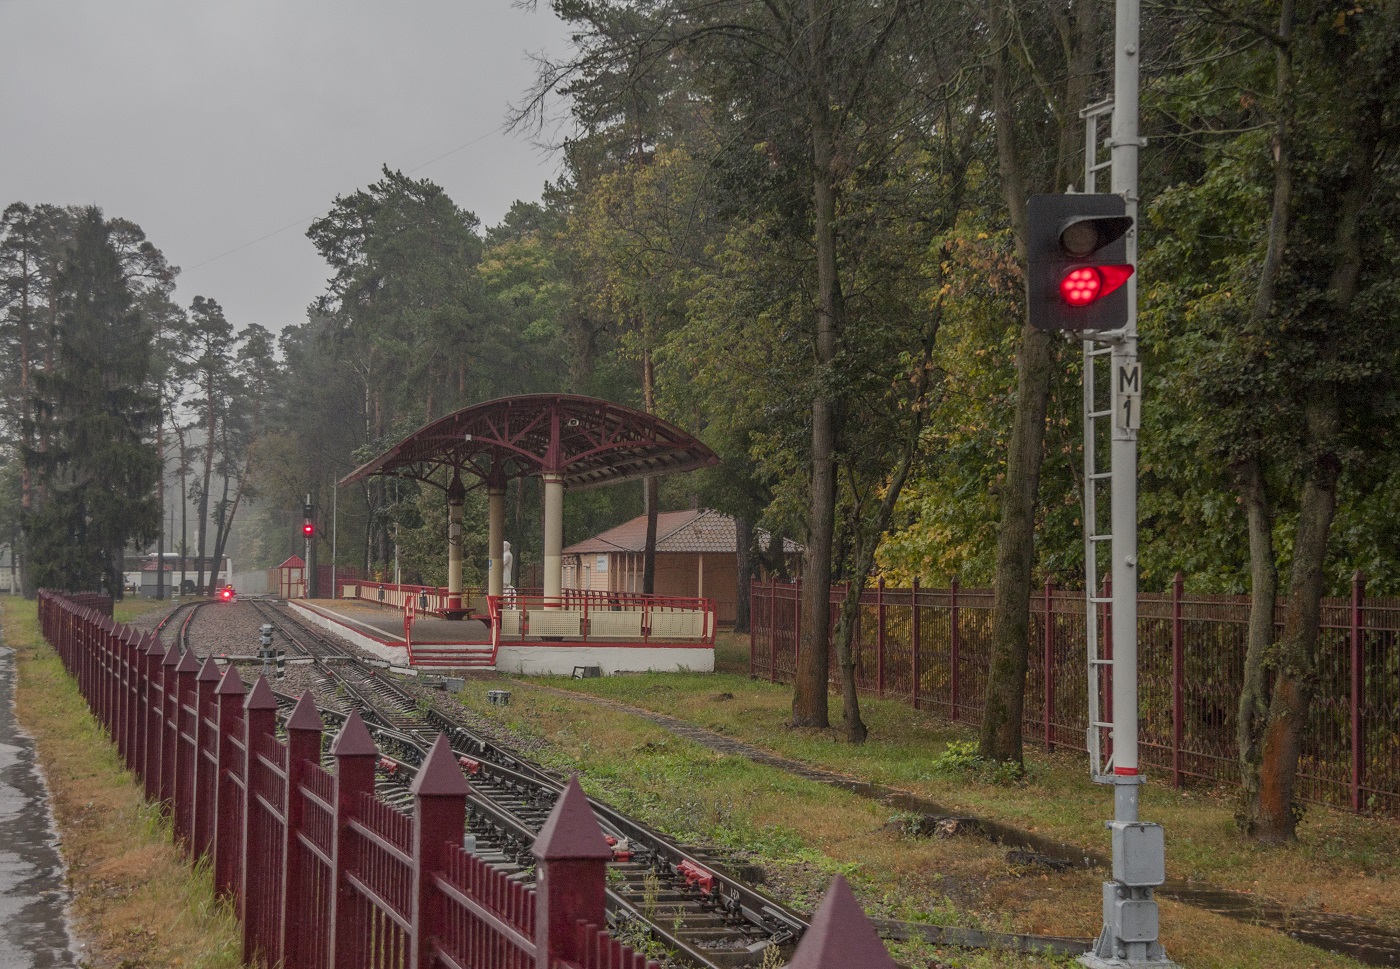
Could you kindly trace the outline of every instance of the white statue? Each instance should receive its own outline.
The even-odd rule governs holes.
[[[508,588],[512,586],[513,557],[510,544],[507,540],[503,544],[504,551],[502,559],[503,564],[502,583],[504,588]]]

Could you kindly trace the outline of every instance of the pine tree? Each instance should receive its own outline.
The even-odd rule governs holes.
[[[38,586],[69,589],[104,588],[119,598],[122,591],[122,561],[128,544],[146,542],[156,533],[159,513],[153,493],[159,467],[152,437],[158,418],[157,404],[147,381],[151,350],[151,331],[137,310],[107,223],[95,206],[76,213],[73,240],[56,279],[57,310],[52,368],[35,375],[34,421],[47,448],[24,447],[24,461],[33,476],[45,482],[44,499],[24,515],[25,534],[33,580]]]

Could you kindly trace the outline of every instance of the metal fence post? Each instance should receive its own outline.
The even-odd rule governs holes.
[[[1172,784],[1175,789],[1181,787],[1184,779],[1181,757],[1184,737],[1184,630],[1183,613],[1184,579],[1182,572],[1178,570],[1175,574],[1173,582],[1172,605]]]
[[[600,927],[606,926],[605,903],[606,864],[613,856],[577,779],[572,776],[534,842],[532,853],[536,860],[536,969],[552,969],[561,961],[577,962],[583,958],[582,943],[577,927],[579,921]]]
[[[175,669],[176,681],[172,722],[174,745],[172,818],[177,839],[184,839],[186,852],[192,852],[194,797],[194,781],[197,751],[193,746],[197,739],[197,726],[188,736],[183,728],[186,714],[186,697],[196,691],[196,678],[201,666],[191,650],[183,654]]]
[[[314,915],[308,894],[302,891],[303,854],[300,837],[304,824],[304,800],[300,792],[309,768],[319,765],[323,725],[310,690],[303,694],[286,723],[287,745],[286,781],[282,808],[285,821],[283,833],[282,908],[279,921],[279,948],[283,956],[283,969],[302,969],[308,965],[303,945],[299,945],[302,927],[315,924]]]
[[[363,954],[356,936],[356,929],[362,927],[362,920],[358,918],[355,905],[356,893],[348,878],[358,863],[354,837],[350,827],[356,811],[355,804],[359,797],[373,794],[375,767],[378,751],[358,711],[352,711],[332,744],[332,754],[336,761],[335,788],[335,811],[333,825],[331,906],[328,919],[331,935],[327,948],[334,966],[355,966]]]
[[[801,577],[794,579],[793,590],[794,594],[793,647],[793,674],[795,678],[800,660],[801,610]]]
[[[777,643],[776,628],[778,618],[776,588],[776,580],[770,578],[769,582],[768,611],[769,622],[768,626],[769,648],[768,652],[769,662],[769,675],[770,683],[776,683],[776,647]]]
[[[258,923],[253,907],[255,890],[266,882],[272,873],[265,869],[261,850],[255,854],[253,840],[256,834],[252,827],[257,795],[254,786],[258,747],[265,737],[275,742],[276,702],[266,678],[260,676],[247,696],[244,706],[245,732],[243,775],[242,835],[240,848],[242,872],[240,883],[241,904],[237,907],[242,920],[243,936],[242,958],[245,964],[254,965],[260,954],[267,963],[276,964],[280,954],[273,952],[259,952]]]
[[[469,787],[445,734],[440,734],[414,779],[411,788],[414,799],[411,935],[408,969],[428,969],[435,964],[432,940],[445,934],[446,918],[442,895],[436,884],[436,876],[446,868],[449,846],[456,847],[462,844]]]
[[[241,793],[234,777],[236,771],[241,773],[235,735],[235,724],[242,710],[245,688],[238,672],[231,664],[225,671],[215,690],[215,701],[217,705],[217,761],[214,800],[213,850],[214,858],[213,871],[216,893],[235,896],[241,863],[241,816],[239,812]]]
[[[1365,576],[1359,568],[1353,575],[1351,612],[1350,671],[1350,721],[1351,763],[1350,793],[1352,810],[1359,812],[1362,808],[1362,788],[1365,766],[1362,709],[1364,694],[1364,666],[1362,601],[1364,596]]]
[[[158,800],[168,806],[172,806],[175,787],[175,750],[178,739],[178,689],[176,669],[180,661],[180,654],[176,645],[171,645],[162,658],[159,670],[161,689],[157,722],[160,739],[160,754],[158,764]]]
[[[886,614],[884,597],[885,583],[884,577],[882,576],[877,580],[876,595],[877,627],[876,632],[876,647],[877,657],[876,686],[877,694],[883,698],[885,690],[886,634]]]
[[[158,799],[161,749],[160,692],[160,672],[164,651],[156,634],[151,633],[146,640],[142,657],[141,689],[142,707],[142,758],[140,774],[143,782],[145,799],[151,803]]]
[[[1054,702],[1054,682],[1053,673],[1054,667],[1052,593],[1052,579],[1047,575],[1043,587],[1043,668],[1042,672],[1043,688],[1043,737],[1046,753],[1054,752],[1053,722]]]
[[[206,748],[210,751],[217,751],[217,734],[211,722],[206,720],[205,710],[213,703],[221,675],[212,656],[206,658],[195,677],[195,713],[191,803],[191,826],[190,845],[192,858],[197,858],[210,853],[213,840],[214,813],[217,803],[217,769],[208,763]],[[212,775],[214,783],[209,782]]]
[[[958,580],[955,575],[951,580],[949,589],[950,603],[950,711],[949,720],[957,722],[960,703],[960,622],[958,596],[959,586]]]
[[[921,672],[920,653],[921,644],[920,627],[919,592],[919,581],[916,575],[911,581],[911,647],[912,705],[915,710],[920,709]]]
[[[123,639],[121,672],[123,679],[122,719],[123,759],[127,767],[134,772],[139,762],[140,754],[138,744],[140,739],[139,722],[139,673],[142,654],[142,641],[140,633],[130,627]]]

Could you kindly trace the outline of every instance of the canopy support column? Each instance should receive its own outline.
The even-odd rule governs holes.
[[[492,484],[488,488],[488,552],[489,558],[488,581],[488,596],[502,596],[504,589],[504,546],[505,486]]]
[[[556,472],[548,472],[543,475],[545,512],[544,521],[543,592],[546,601],[555,600],[551,604],[557,607],[562,593],[563,508],[564,502],[564,491],[563,476]]]
[[[446,609],[449,614],[459,614],[462,609],[462,527],[461,522],[465,498],[465,490],[459,476],[455,474],[447,492],[448,506],[448,593]]]

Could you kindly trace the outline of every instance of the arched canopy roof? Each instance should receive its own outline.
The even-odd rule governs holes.
[[[445,468],[503,485],[507,479],[554,473],[561,475],[567,488],[577,489],[690,470],[719,463],[718,457],[699,440],[665,421],[632,408],[604,400],[573,395],[541,394],[502,398],[470,406],[428,424],[340,480],[342,486],[373,475],[401,476],[434,484],[433,475]]]

